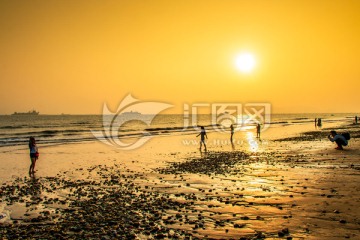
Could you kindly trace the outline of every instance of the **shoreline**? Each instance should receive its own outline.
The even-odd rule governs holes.
[[[125,238],[196,238],[223,239],[240,238],[246,239],[263,238],[312,239],[338,239],[359,237],[360,196],[358,187],[360,164],[358,160],[360,143],[358,137],[350,140],[350,146],[344,151],[333,150],[334,144],[322,139],[301,139],[301,134],[297,134],[299,138],[292,141],[275,141],[269,140],[267,144],[258,144],[256,151],[248,144],[238,145],[234,151],[229,145],[212,146],[207,154],[200,153],[196,146],[185,146],[180,141],[184,136],[154,139],[136,151],[126,152],[114,149],[99,143],[79,144],[49,147],[39,157],[36,178],[25,177],[20,171],[27,170],[29,163],[18,166],[26,150],[17,150],[12,159],[2,151],[0,155],[7,161],[13,161],[6,171],[14,171],[15,176],[5,177],[6,181],[2,181],[0,212],[7,215],[0,220],[0,233],[12,238],[17,236],[54,238],[61,237],[82,238],[86,237]],[[358,125],[343,125],[350,131],[359,131]],[[210,133],[209,137],[215,138],[220,135]],[[33,228],[39,229],[34,233]]]
[[[2,119],[0,127],[3,131],[0,141],[0,149],[9,146],[16,146],[20,147],[26,145],[29,136],[35,137],[40,145],[52,145],[70,143],[87,142],[96,140],[91,132],[94,131],[102,137],[102,132],[103,128],[101,116],[90,115],[81,117],[81,116],[65,118],[53,116],[44,117],[33,122],[26,121],[27,118],[22,119],[18,119],[14,122],[7,119]],[[194,134],[198,131],[192,125],[202,125],[209,131],[213,131],[218,130],[218,124],[213,123],[214,119],[210,119],[211,115],[202,115],[194,122],[185,122],[182,115],[160,115],[155,117],[154,123],[150,126],[146,127],[140,124],[136,124],[133,126],[125,124],[121,129],[119,136],[122,140],[139,138],[145,135],[165,136]],[[276,114],[272,116],[271,122],[264,124],[265,129],[267,124],[273,128],[283,127],[287,129],[292,125],[296,126],[309,125],[314,121],[312,117],[324,117],[323,122],[325,125],[334,124],[341,122],[351,122],[351,117],[343,113],[344,114],[326,115],[323,114],[317,115],[308,114],[304,116],[296,116],[292,115]],[[253,126],[243,126],[242,131],[246,131],[246,128]],[[144,117],[144,121],[149,120]]]

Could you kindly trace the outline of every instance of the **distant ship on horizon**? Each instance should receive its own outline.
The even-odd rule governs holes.
[[[39,112],[38,112],[34,110],[26,112],[15,112],[11,115],[39,115]]]
[[[131,111],[129,112],[124,112],[120,114],[120,115],[128,117],[130,116],[131,117],[139,116],[143,115],[139,112],[135,111]]]

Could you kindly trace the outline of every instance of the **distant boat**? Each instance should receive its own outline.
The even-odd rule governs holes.
[[[138,116],[143,114],[140,113],[135,111],[131,111],[129,112],[125,112],[121,113],[121,115],[130,116]]]
[[[35,111],[34,109],[33,111],[23,112],[15,112],[11,115],[39,115],[39,112]]]

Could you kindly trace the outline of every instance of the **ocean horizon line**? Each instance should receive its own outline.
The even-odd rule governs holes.
[[[275,112],[268,115],[291,115],[310,114],[330,114],[328,115],[335,114],[360,114],[360,112]],[[104,115],[106,114],[98,113],[41,113],[40,111],[39,115],[35,115],[38,116],[70,116],[68,115],[75,116],[89,116]],[[158,114],[141,114],[144,115],[184,115],[184,113],[160,113]],[[15,117],[22,116],[20,117],[29,116],[34,116],[32,115],[13,115],[13,113],[11,113],[5,114],[1,113],[0,116],[17,116]],[[196,115],[210,115],[213,113],[199,113]],[[114,115],[112,114],[107,114],[110,115]]]

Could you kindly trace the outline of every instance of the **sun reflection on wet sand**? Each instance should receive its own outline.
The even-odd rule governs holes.
[[[253,132],[247,132],[246,135],[246,139],[249,145],[249,151],[252,152],[257,152],[259,148],[259,145],[255,137],[254,136]]]

